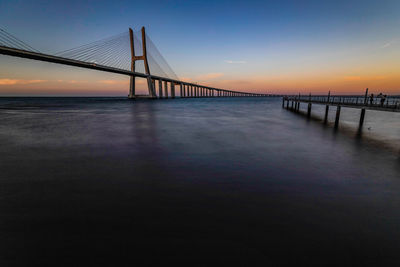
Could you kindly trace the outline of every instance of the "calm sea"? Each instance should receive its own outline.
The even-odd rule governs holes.
[[[164,266],[170,263],[192,266],[225,266],[308,265],[395,266],[400,264],[400,114],[368,111],[362,135],[356,134],[360,110],[342,109],[341,127],[336,132],[330,125],[324,126],[318,119],[323,117],[323,107],[313,106],[313,120],[281,108],[281,98],[182,99],[158,101],[130,101],[124,98],[0,98],[0,266]]]

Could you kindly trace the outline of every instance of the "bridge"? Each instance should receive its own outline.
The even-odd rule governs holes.
[[[329,106],[336,106],[336,114],[334,127],[338,129],[340,117],[341,107],[361,109],[359,124],[359,130],[361,130],[364,122],[365,114],[366,110],[372,110],[394,112],[400,112],[400,96],[388,96],[380,95],[378,96],[368,95],[368,88],[367,88],[364,95],[351,96],[347,95],[331,95],[330,92],[326,95],[306,95],[286,96],[282,98],[282,107],[285,107],[289,110],[296,112],[300,112],[300,103],[307,103],[307,117],[309,118],[311,115],[312,104],[316,104],[325,105],[324,123],[326,124],[328,120]]]
[[[53,63],[107,72],[130,76],[129,92],[128,97],[132,99],[143,97],[155,99],[158,98],[173,98],[177,97],[176,86],[180,89],[179,97],[184,98],[211,97],[254,97],[277,96],[270,94],[259,94],[211,87],[183,81],[178,78],[146,33],[143,26],[139,32],[134,32],[130,27],[128,32],[109,37],[98,41],[54,54],[53,55],[42,53],[4,30],[0,30],[0,54],[16,57]],[[136,78],[146,78],[147,82],[148,94],[147,96],[136,95]],[[156,82],[158,86],[158,93],[156,89]],[[141,54],[136,53],[141,50]]]

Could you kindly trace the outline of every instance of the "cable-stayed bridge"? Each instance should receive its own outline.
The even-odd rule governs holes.
[[[135,86],[137,77],[147,79],[148,94],[144,97],[153,98],[174,98],[177,96],[176,87],[179,87],[180,92],[179,96],[183,98],[202,97],[234,97],[275,96],[270,94],[260,94],[216,88],[183,81],[179,79],[146,33],[144,26],[140,31],[134,32],[131,28],[129,31],[81,46],[53,54],[42,53],[4,30],[0,29],[0,54],[66,65],[126,75],[130,76],[129,97],[133,99],[139,97],[136,93]]]

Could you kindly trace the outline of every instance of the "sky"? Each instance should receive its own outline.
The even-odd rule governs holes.
[[[216,1],[131,1],[81,1],[0,0],[0,27],[44,53],[53,53],[75,47],[126,31],[131,27],[138,31],[144,25],[147,33],[180,79],[220,88],[250,92],[291,94],[304,93],[324,94],[328,92],[340,94],[363,94],[366,87],[372,92],[383,92],[389,94],[400,94],[400,0],[294,1]],[[129,78],[125,76],[0,55],[0,96],[18,95],[123,96],[128,94]],[[139,79],[138,84],[139,92],[145,90],[146,83]]]

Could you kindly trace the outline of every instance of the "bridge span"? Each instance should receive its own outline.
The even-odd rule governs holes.
[[[141,27],[141,43],[130,27],[129,32],[129,56],[126,51],[122,51],[121,48],[127,48],[125,41],[125,35],[120,35],[106,39],[76,48],[64,51],[55,55],[46,54],[40,52],[3,30],[0,31],[0,54],[10,56],[59,64],[125,75],[130,77],[129,93],[128,97],[132,99],[145,97],[154,99],[159,98],[174,98],[177,96],[176,87],[179,87],[180,92],[179,97],[184,98],[211,97],[255,97],[280,96],[272,94],[262,94],[217,88],[179,80],[167,63],[163,62],[160,63],[155,60],[153,55],[148,55],[148,47],[147,40],[149,39],[145,32],[145,28]],[[145,96],[136,95],[136,77],[146,79],[149,94]],[[144,72],[137,71],[136,68],[138,61],[142,61],[144,68]],[[155,75],[151,73],[152,66],[160,71],[160,73],[166,75]],[[167,72],[173,73],[176,78],[168,77]],[[114,50],[124,53],[124,55],[115,54]],[[135,54],[137,49],[141,50],[141,55]],[[160,57],[164,60],[160,54],[156,54]],[[158,91],[156,88],[156,82],[158,86]],[[166,67],[167,71],[163,71]]]

